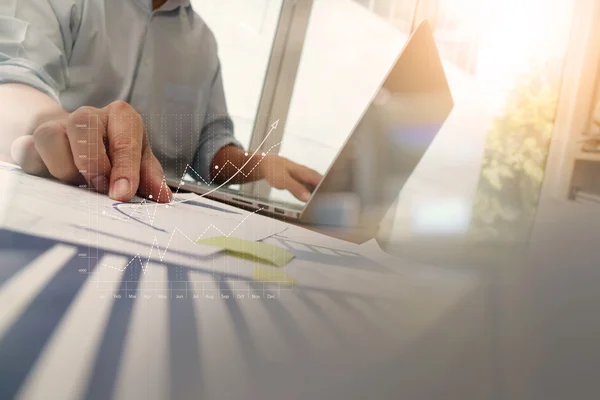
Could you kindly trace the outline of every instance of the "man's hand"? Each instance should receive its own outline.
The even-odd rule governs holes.
[[[280,156],[279,155],[266,155],[259,166],[261,176],[267,180],[275,189],[287,189],[297,198],[302,201],[307,202],[310,197],[312,192],[320,182],[322,177],[319,173],[307,167],[300,165]]]
[[[159,162],[153,154],[149,145],[145,127],[141,117],[131,106],[124,102],[117,101],[102,109],[83,107],[70,114],[66,113],[59,117],[39,125],[32,135],[20,137],[14,141],[11,150],[12,158],[28,173],[43,176],[52,176],[67,183],[79,185],[83,184],[118,201],[129,201],[137,193],[158,202],[171,202],[172,193],[164,181],[164,172]]]
[[[223,183],[240,184],[265,179],[276,189],[287,189],[300,200],[305,202],[309,200],[311,193],[320,182],[322,177],[319,173],[307,167],[300,165],[278,155],[273,154],[261,155],[249,155],[242,149],[236,146],[226,146],[219,150],[215,156],[211,165],[213,182],[217,184]]]

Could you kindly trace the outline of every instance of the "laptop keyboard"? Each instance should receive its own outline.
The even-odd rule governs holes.
[[[269,206],[279,208],[283,208],[288,210],[297,211],[302,211],[305,206],[304,204],[292,203],[284,202],[261,197],[256,197],[250,196],[243,194],[236,190],[229,188],[224,187],[217,189],[221,192],[224,192],[229,194],[239,200],[245,201],[249,201],[258,203],[259,207],[267,208]],[[198,182],[193,181],[193,183],[209,189],[214,187],[210,185],[198,184]]]

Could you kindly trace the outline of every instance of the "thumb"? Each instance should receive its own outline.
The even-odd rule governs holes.
[[[172,193],[166,182],[164,170],[148,146],[145,147],[142,156],[140,170],[140,177],[139,194],[144,197],[159,203],[169,203],[172,199]]]
[[[39,154],[35,148],[34,136],[30,135],[22,136],[15,139],[11,146],[11,156],[15,163],[21,167],[23,171],[29,174],[43,176],[48,176],[49,174],[48,170]]]

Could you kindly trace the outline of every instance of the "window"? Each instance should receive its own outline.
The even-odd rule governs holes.
[[[475,74],[476,64],[480,43],[481,31],[480,24],[482,20],[481,15],[481,7],[485,4],[485,0],[438,0],[437,8],[434,12],[435,35],[439,50],[443,57],[450,61],[463,70],[471,74]]]
[[[412,4],[403,3],[404,10],[416,9],[406,21],[428,18],[434,25],[435,35],[455,101],[455,109],[401,192],[397,208],[390,213],[394,220],[392,236],[399,239],[423,236],[455,235],[479,239],[503,237],[523,238],[530,228],[539,193],[560,90],[572,15],[572,1],[565,0],[549,3],[540,0],[480,1],[421,0]],[[326,170],[357,121],[407,39],[407,32],[393,23],[392,2],[341,0],[315,0],[313,6],[284,132],[281,154],[322,172]],[[293,198],[285,192],[272,191],[271,196],[289,202]]]
[[[560,95],[569,38],[573,20],[573,1],[561,0],[549,3],[539,0],[513,0],[501,2],[490,0],[441,0],[436,15],[436,37],[455,99],[455,109],[408,185],[402,193],[398,214],[406,219],[396,227],[404,236],[462,234],[470,240],[481,241],[522,241],[527,239],[535,217]]]
[[[416,11],[417,0],[353,0],[357,3],[362,5],[374,13],[387,21],[392,25],[404,33],[408,34],[411,30],[413,23],[414,15]]]
[[[432,24],[455,102],[454,111],[402,191],[396,208],[389,213],[395,222],[391,230],[395,238],[410,238],[421,235],[463,235],[476,238],[519,236],[526,232],[536,206],[560,93],[568,39],[572,29],[573,1],[507,0],[501,2],[490,0],[310,0],[290,3],[280,0],[194,0],[195,7],[213,29],[219,42],[229,107],[237,127],[237,135],[246,143],[259,143],[266,133],[262,127],[252,134],[257,114],[282,119],[280,154],[324,173],[353,128],[418,21],[426,17]],[[281,68],[269,70],[274,43],[284,44],[276,52],[281,54]],[[278,200],[295,201],[287,192],[272,190],[270,195]],[[262,93],[267,70],[275,77],[266,90]],[[300,33],[288,36],[284,25],[294,26]],[[266,186],[257,185],[249,190],[264,195]],[[288,4],[294,10],[286,15]],[[500,228],[490,231],[489,224]]]
[[[212,30],[218,43],[226,97],[228,108],[234,123],[236,136],[246,148],[250,143],[257,116],[260,101],[281,13],[283,0],[192,0],[193,8],[204,20]]]

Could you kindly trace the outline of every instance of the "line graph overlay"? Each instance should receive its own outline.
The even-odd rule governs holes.
[[[254,151],[246,153],[247,159],[240,167],[228,159],[216,168],[210,179],[206,179],[191,165],[187,163],[169,204],[155,202],[168,188],[166,177],[163,177],[157,197],[142,198],[137,203],[113,203],[110,207],[107,203],[104,210],[98,210],[99,203],[94,206],[90,200],[87,204],[97,217],[89,220],[88,234],[95,231],[95,241],[90,236],[87,240],[89,264],[95,262],[97,266],[122,275],[121,283],[133,279],[137,281],[146,280],[150,266],[159,264],[165,267],[171,265],[179,271],[182,265],[198,263],[199,258],[213,257],[220,249],[213,249],[208,246],[196,245],[196,242],[208,236],[212,232],[216,235],[228,237],[234,236],[247,221],[256,214],[265,210],[259,209],[246,215],[236,214],[229,217],[220,213],[205,212],[204,217],[184,216],[185,210],[175,207],[179,204],[197,202],[226,186],[238,176],[250,177],[261,164],[281,143],[277,143],[266,149],[262,148],[278,127],[280,120],[271,123],[268,133]],[[104,247],[116,249],[115,243],[119,243],[118,235],[122,237],[123,243],[133,256],[125,262],[112,263],[110,258],[91,260],[94,248]],[[235,236],[252,240],[260,240],[277,233],[278,225],[274,229],[258,219],[254,226],[244,229],[244,233]],[[185,178],[191,175],[199,182],[212,186],[206,193],[187,197],[178,196]],[[237,274],[245,283],[252,282],[252,268],[246,272],[247,266],[238,266],[239,270],[227,272]],[[196,283],[188,281],[185,285],[186,297],[188,291],[195,292],[199,284],[204,294],[206,281]],[[225,272],[212,269],[212,282],[219,284],[219,275]],[[190,223],[195,221],[205,225],[199,234]],[[233,172],[217,186],[215,183],[228,169]],[[88,267],[88,277],[96,283],[95,287],[99,288],[98,276],[90,273]],[[91,120],[88,126],[91,136],[93,130],[98,128]],[[125,224],[122,230],[117,225],[111,224],[111,219]],[[108,234],[117,234],[105,242],[101,237]],[[269,286],[277,286],[278,282],[261,282]],[[146,225],[141,230],[131,223]],[[84,227],[79,223],[70,226]],[[210,250],[196,251],[203,247]],[[194,247],[186,250],[191,243]],[[168,283],[170,292],[172,283]],[[169,252],[174,252],[172,258]]]
[[[279,119],[272,124],[270,129],[266,136],[256,149],[244,164],[239,168],[236,167],[237,171],[225,181],[219,185],[205,193],[199,196],[201,197],[206,197],[224,187],[230,183],[236,176],[243,172],[243,170],[252,160],[259,152],[262,147],[266,142],[270,136],[277,128],[279,123]],[[180,183],[183,179],[183,176],[180,181]],[[184,200],[180,202],[185,202]],[[280,143],[276,145],[280,145]]]
[[[168,208],[174,205],[189,202],[196,199],[187,199],[175,201],[175,197],[179,192],[184,183],[184,179],[190,169],[205,185],[212,185],[217,177],[224,169],[225,165],[232,165],[237,171],[224,182],[205,193],[197,195],[198,198],[204,198],[224,187],[238,175],[241,174],[245,177],[249,177],[252,173],[260,164],[265,159],[263,157],[257,161],[256,165],[248,172],[244,173],[244,169],[260,151],[261,148],[268,139],[271,134],[278,128],[279,119],[272,124],[268,133],[257,148],[243,165],[239,168],[234,164],[228,161],[222,166],[220,170],[209,183],[189,164],[187,163],[172,200],[169,204],[161,204],[144,199],[139,203],[135,204],[130,214],[124,218],[114,214],[104,211],[103,214],[122,221],[126,222],[132,219],[133,214],[141,208],[151,209],[152,211],[147,210],[147,214],[149,218],[150,224],[153,227],[157,209],[160,207]],[[267,151],[263,152],[264,155],[269,154],[275,148],[281,145],[284,142],[279,142],[270,147]],[[159,193],[163,191],[163,186],[167,187],[166,179],[163,180]]]
[[[230,237],[249,217],[263,210],[258,210],[249,214],[234,228],[230,232],[226,233],[213,224],[209,225],[196,240],[192,240],[185,232],[176,227],[171,234],[168,242],[163,251],[161,253],[160,245],[158,242],[158,237],[155,236],[153,241],[145,265],[139,253],[134,256],[122,269],[106,263],[101,264],[102,266],[122,271],[126,269],[136,261],[138,261],[143,273],[145,273],[152,258],[153,253],[156,248],[159,257],[159,261],[162,263],[167,253],[175,234],[178,233],[191,243],[194,244],[199,240],[203,238],[206,233],[212,228],[224,236]]]
[[[215,181],[224,169],[227,166],[231,165],[236,171],[235,175],[240,174],[247,178],[251,175],[256,168],[260,165],[266,155],[270,154],[273,149],[281,145],[284,142],[279,142],[270,147],[270,148],[261,154],[263,156],[256,163],[251,170],[246,173],[243,171],[243,167],[239,168],[234,164],[231,161],[227,160],[222,166],[218,166],[219,170],[213,177],[210,181],[206,181],[191,165],[187,164],[183,174],[184,177],[190,169],[197,177],[197,178],[207,185],[213,185]]]

